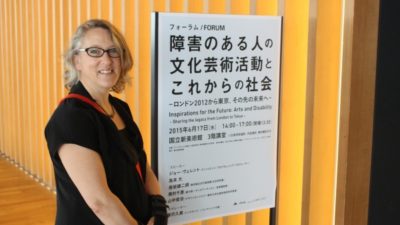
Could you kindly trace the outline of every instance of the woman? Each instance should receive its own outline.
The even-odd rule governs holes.
[[[132,224],[167,224],[166,204],[164,198],[160,194],[159,184],[147,161],[140,132],[134,122],[128,104],[110,95],[110,91],[121,92],[128,78],[127,72],[132,68],[132,57],[125,40],[118,30],[109,22],[102,20],[90,20],[79,26],[73,37],[69,48],[65,56],[65,82],[70,94],[62,100],[50,119],[45,130],[45,134],[51,158],[54,166],[57,191],[57,212],[56,221],[57,225]]]

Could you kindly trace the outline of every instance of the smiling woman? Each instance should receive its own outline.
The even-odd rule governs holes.
[[[117,98],[110,95],[110,91],[119,92],[123,90],[128,77],[127,72],[132,68],[132,57],[124,38],[114,26],[105,20],[94,19],[86,22],[78,27],[65,57],[66,70],[65,74],[66,86],[70,90],[70,94],[62,100],[50,119],[46,127],[45,132],[50,154],[54,167],[57,186],[57,212],[56,225],[69,224],[94,224],[167,225],[166,200],[161,196],[158,181],[148,164],[140,132],[133,119],[128,104]]]

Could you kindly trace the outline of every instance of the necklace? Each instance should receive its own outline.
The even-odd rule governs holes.
[[[113,106],[111,105],[112,112],[109,114],[107,112],[100,104],[98,104],[102,110],[103,110],[105,115],[111,118],[113,118],[115,114],[115,111]]]

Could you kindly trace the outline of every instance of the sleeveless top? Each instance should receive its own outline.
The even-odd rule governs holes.
[[[60,104],[54,112],[45,128],[45,135],[54,169],[57,192],[57,206],[56,225],[97,225],[102,223],[87,205],[83,198],[67,173],[59,157],[58,152],[61,145],[67,143],[76,144],[90,149],[99,154],[104,166],[108,185],[110,189],[121,201],[135,219],[146,225],[151,216],[149,197],[145,190],[143,181],[135,166],[139,161],[144,181],[146,177],[146,166],[147,160],[146,155],[143,149],[143,141],[139,130],[137,126],[134,122],[128,105],[124,102],[110,95],[110,101],[125,123],[125,128],[119,131],[112,120],[89,105],[77,99],[67,99]],[[77,93],[93,100],[82,84],[80,82],[71,88],[71,93]]]

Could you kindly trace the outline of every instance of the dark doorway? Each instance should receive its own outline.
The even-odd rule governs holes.
[[[377,64],[376,87],[373,144],[371,175],[370,197],[369,208],[369,225],[400,225],[400,12],[399,1],[393,0],[380,0],[380,13]]]

